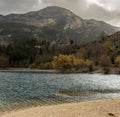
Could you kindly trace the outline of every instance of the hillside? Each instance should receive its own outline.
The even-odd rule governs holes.
[[[89,20],[85,20],[79,17],[70,11],[66,9],[59,7],[55,6],[51,6],[38,11],[31,12],[23,14],[11,14],[6,16],[0,15],[0,25],[1,23],[0,29],[2,30],[2,29],[10,35],[15,35],[14,37],[16,37],[16,33],[17,34],[19,34],[19,36],[20,40],[24,40],[22,34],[21,36],[20,33],[23,33],[27,36],[24,38],[29,39],[33,38],[36,39],[36,38],[39,40],[47,40],[52,43],[54,41],[57,43],[65,43],[69,41],[69,40],[73,40],[75,43],[80,44],[81,44],[96,40],[100,40],[101,35],[104,33],[107,34],[105,35],[111,34],[119,30],[119,28],[112,26],[106,23],[101,21]],[[30,30],[31,34],[27,33],[30,31],[25,31],[21,26],[19,27],[20,23],[23,27],[26,27],[27,25],[27,30]],[[1,31],[0,35],[0,39],[4,40],[4,33]],[[10,30],[14,30],[15,27],[16,25],[17,29],[17,30],[11,34],[11,32]],[[19,40],[17,39],[19,38],[14,38],[14,40]],[[9,31],[9,26],[11,27]],[[15,26],[12,24],[16,23],[15,24]],[[31,27],[34,27],[32,30]],[[3,23],[5,24],[2,25],[2,22]]]
[[[120,64],[120,42],[119,38],[120,36],[120,32],[116,32],[119,28],[110,25],[102,21],[90,20],[85,20],[77,16],[70,11],[66,9],[54,6],[52,7],[48,7],[39,11],[30,12],[25,14],[13,14],[5,16],[0,15],[0,68],[4,68],[15,67],[26,68],[51,69],[55,69],[53,68],[59,69],[71,71],[71,70],[81,72],[92,71],[102,69],[108,74],[109,68],[119,68]]]
[[[22,42],[17,41],[17,43],[11,44],[7,46],[0,45],[0,68],[17,68],[27,68],[48,69],[59,69],[66,72],[91,72],[96,71],[104,73],[120,73],[120,32],[117,32],[117,33],[107,36],[102,37],[99,41],[90,42],[86,44],[82,45],[77,44],[72,41],[67,42],[69,43],[59,44],[54,43],[50,44],[47,40],[40,42],[42,41],[35,41],[34,39],[28,40],[27,41],[23,34],[24,38]],[[11,38],[12,36],[11,35],[7,35],[7,37]],[[22,26],[22,24],[20,29],[24,28]],[[32,30],[35,27],[31,27]],[[27,30],[27,25],[26,28]]]
[[[0,44],[3,45],[7,46],[7,45],[11,44],[16,45],[21,43],[21,44],[26,42],[29,41],[36,39],[37,39],[36,34],[40,34],[41,33],[39,28],[37,28],[37,27],[24,24],[18,23],[0,23]]]

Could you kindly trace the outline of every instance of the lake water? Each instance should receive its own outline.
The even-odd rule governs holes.
[[[68,102],[76,102],[90,100],[105,98],[114,98],[120,97],[120,75],[111,75],[91,74],[61,74],[45,73],[35,72],[37,73],[31,72],[26,72],[28,71],[23,72],[15,71],[1,71],[0,74],[0,110],[3,111],[20,108],[22,107],[33,106],[41,105],[56,104]]]

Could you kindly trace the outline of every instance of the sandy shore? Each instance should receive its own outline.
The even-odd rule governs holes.
[[[37,107],[30,108],[16,111],[11,112],[7,113],[7,112],[0,116],[1,117],[120,117],[120,99],[105,99],[103,100],[91,101],[75,103],[65,104],[49,106]]]

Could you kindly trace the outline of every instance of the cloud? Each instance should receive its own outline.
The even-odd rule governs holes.
[[[120,0],[99,0],[97,1],[107,7],[109,7],[113,10],[114,9],[115,10],[116,8],[119,12],[120,11],[119,7],[120,9]]]
[[[115,0],[117,1],[113,0],[43,0],[41,1],[45,4],[52,5],[57,5],[63,7],[64,7],[71,10],[76,14],[85,19],[94,19],[104,21],[109,23],[113,25],[120,26],[119,20],[120,18],[120,13],[119,9],[120,5],[120,0]]]
[[[88,8],[86,13],[84,14],[88,14],[83,16],[84,17],[88,18],[86,19],[92,18],[97,20],[101,20],[109,23],[116,26],[120,26],[119,20],[120,18],[120,13],[119,8],[116,7],[119,6],[115,4],[115,5],[109,3],[109,5],[106,1],[106,3],[101,2],[100,5],[100,6],[96,4],[93,4],[88,7],[90,8]]]
[[[22,13],[34,10],[39,10],[47,6],[52,6],[54,5],[63,7],[72,11],[76,14],[85,19],[92,19],[101,20],[112,24],[113,25],[120,26],[119,20],[120,18],[120,8],[119,10],[120,4],[120,0],[0,0],[0,14],[18,13]]]
[[[39,0],[0,0],[0,13],[3,14],[16,13],[20,13],[25,12],[36,9],[39,3]]]

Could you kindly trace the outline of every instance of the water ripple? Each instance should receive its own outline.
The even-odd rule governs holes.
[[[23,72],[9,72],[5,71],[7,72],[0,72],[0,109],[1,111],[10,110],[13,108],[17,108],[29,106],[43,105],[54,104],[73,102],[87,100],[99,99],[103,98],[120,97],[120,75],[111,75],[91,74],[54,74],[42,73],[36,72],[38,73]]]

